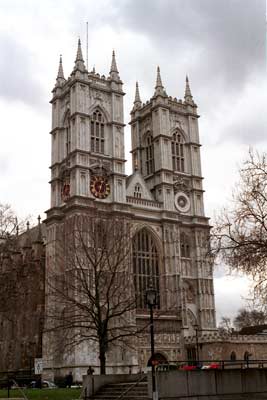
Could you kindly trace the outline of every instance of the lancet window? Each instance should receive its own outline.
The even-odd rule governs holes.
[[[175,171],[184,172],[185,170],[184,149],[184,141],[182,135],[178,132],[177,132],[173,134],[171,145],[172,151],[172,160],[173,170]]]
[[[71,132],[70,119],[69,114],[65,119],[65,142],[66,152],[66,156],[70,153],[71,149]]]
[[[147,175],[148,175],[154,172],[154,151],[152,139],[152,135],[148,135],[146,139],[146,171]]]
[[[180,245],[181,257],[186,258],[190,258],[190,242],[189,238],[186,234],[182,232],[180,236]]]
[[[145,299],[145,295],[146,291],[152,282],[154,288],[157,290],[158,296],[157,308],[160,308],[160,285],[159,262],[159,256],[156,244],[150,232],[145,229],[142,229],[134,236],[133,241],[133,266],[134,282],[136,294],[137,308],[142,309],[148,308],[147,307]]]
[[[104,118],[102,114],[99,110],[96,110],[93,114],[91,118],[91,151],[93,152],[100,153],[104,154],[105,148],[104,150],[105,140],[105,127]]]

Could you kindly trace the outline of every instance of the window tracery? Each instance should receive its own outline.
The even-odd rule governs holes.
[[[173,134],[171,145],[172,153],[172,160],[173,170],[175,171],[184,172],[185,170],[184,149],[184,141],[182,136],[181,133],[177,132]]]
[[[99,110],[96,110],[93,114],[91,118],[91,151],[93,152],[100,153],[104,154],[105,136],[105,127],[104,118],[102,114]]]
[[[157,291],[159,295],[160,291],[159,266],[159,257],[156,244],[152,236],[146,229],[142,229],[134,236],[133,241],[133,266],[134,282],[136,294],[137,308],[142,309],[147,308],[145,297],[145,293],[149,286],[152,279],[153,286]],[[158,296],[158,301],[157,308],[160,308],[160,296]]]

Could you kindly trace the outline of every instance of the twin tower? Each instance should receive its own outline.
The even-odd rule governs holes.
[[[154,94],[146,103],[142,103],[137,85],[131,116],[132,163],[133,173],[127,177],[125,172],[123,86],[116,63],[114,51],[108,77],[86,69],[79,40],[75,64],[69,78],[65,80],[61,58],[52,100],[52,118],[51,203],[46,222],[47,232],[46,268],[57,268],[57,238],[65,219],[83,210],[96,210],[100,213],[106,211],[125,214],[130,221],[134,248],[130,273],[135,275],[137,296],[146,290],[148,280],[152,277],[157,284],[160,300],[160,311],[155,329],[155,349],[159,359],[168,360],[185,359],[191,350],[184,345],[184,337],[194,334],[196,324],[201,334],[215,330],[215,313],[212,266],[206,256],[207,246],[210,226],[204,212],[197,107],[193,99],[187,77],[184,100],[178,100],[166,94],[158,67]],[[108,354],[107,370],[111,372],[125,372],[128,367],[139,369],[146,366],[150,356],[149,336],[144,336],[135,348],[127,351],[127,357],[118,355],[119,349]],[[77,377],[86,372],[89,364],[97,370],[98,360],[95,351],[76,350],[69,359],[65,357],[56,361],[49,352],[49,346],[45,346],[44,357],[51,360],[51,368],[72,368]],[[137,305],[135,319],[136,325],[150,317],[141,300]]]

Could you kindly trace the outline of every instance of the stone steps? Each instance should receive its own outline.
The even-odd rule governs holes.
[[[122,400],[148,400],[148,393],[147,382],[131,382],[127,383],[122,383],[110,384],[103,387],[90,399],[94,400],[115,400],[119,398]]]

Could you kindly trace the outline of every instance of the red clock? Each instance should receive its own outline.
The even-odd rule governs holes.
[[[91,193],[97,198],[103,199],[107,197],[110,193],[110,186],[106,177],[100,176],[93,176],[91,180],[90,187]]]

